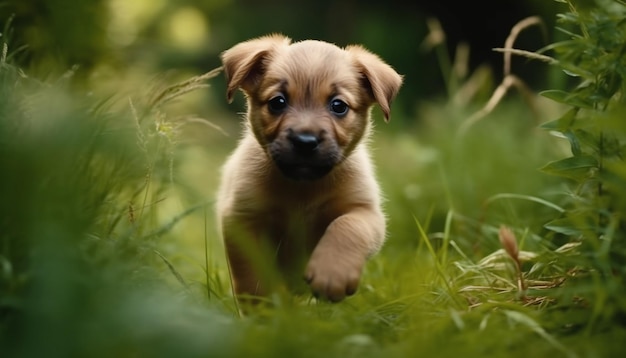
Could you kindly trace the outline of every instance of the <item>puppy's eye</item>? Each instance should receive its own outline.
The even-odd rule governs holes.
[[[346,115],[349,109],[349,106],[343,101],[339,99],[332,99],[329,105],[330,109],[330,110],[333,114],[339,117],[342,117]]]
[[[287,99],[282,95],[277,95],[269,100],[268,103],[268,107],[269,111],[273,114],[279,114],[285,110],[287,106]]]

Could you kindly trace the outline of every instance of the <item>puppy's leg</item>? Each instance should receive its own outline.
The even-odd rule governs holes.
[[[250,255],[237,244],[231,242],[234,240],[227,240],[225,241],[228,260],[233,286],[233,290],[238,300],[245,299],[243,300],[254,301],[253,297],[259,297],[264,295],[265,293],[253,263],[249,258]]]
[[[245,313],[247,306],[254,305],[264,302],[268,294],[277,290],[281,285],[281,276],[277,266],[277,250],[276,241],[271,238],[275,236],[275,229],[266,215],[259,214],[254,218],[233,216],[223,221],[223,235],[231,276],[234,294]]]
[[[224,220],[223,234],[233,288],[234,293],[239,303],[246,305],[259,303],[259,298],[266,294],[266,289],[262,279],[263,267],[264,262],[261,258],[261,254],[259,249],[260,243],[258,232],[249,223],[247,225],[240,221],[229,219],[231,220]]]
[[[315,295],[334,302],[339,301],[356,292],[366,259],[380,247],[384,236],[385,226],[385,221],[382,213],[370,208],[358,208],[336,218],[329,226],[321,239],[313,251],[305,272],[305,277]]]

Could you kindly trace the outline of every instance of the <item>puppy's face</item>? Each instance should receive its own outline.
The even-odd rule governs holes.
[[[273,35],[241,43],[223,53],[222,58],[228,82],[228,94],[229,101],[237,88],[242,88],[248,100],[248,119],[253,133],[260,144],[285,176],[297,180],[314,180],[324,176],[349,155],[366,133],[369,121],[369,111],[373,103],[378,102],[382,108],[385,118],[389,119],[389,105],[399,89],[402,79],[394,70],[374,55],[358,46],[350,46],[344,49],[325,42],[308,40],[291,44],[288,38],[278,35]]]

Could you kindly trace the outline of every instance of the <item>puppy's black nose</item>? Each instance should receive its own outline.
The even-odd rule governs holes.
[[[308,133],[296,133],[290,132],[288,138],[292,144],[294,149],[300,153],[305,154],[314,152],[318,147],[320,141],[318,139],[315,135]]]

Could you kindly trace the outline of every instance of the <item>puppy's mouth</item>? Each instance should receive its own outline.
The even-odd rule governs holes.
[[[340,150],[334,141],[321,135],[314,135],[307,132],[297,132],[289,129],[284,132],[282,136],[271,143],[268,148],[268,153],[274,162],[285,177],[295,180],[306,181],[311,181],[319,179],[325,176],[339,163],[341,156]]]
[[[288,163],[275,158],[274,161],[284,176],[291,179],[301,181],[311,181],[319,179],[325,176],[333,169],[334,165],[329,163],[323,164],[292,163]]]

